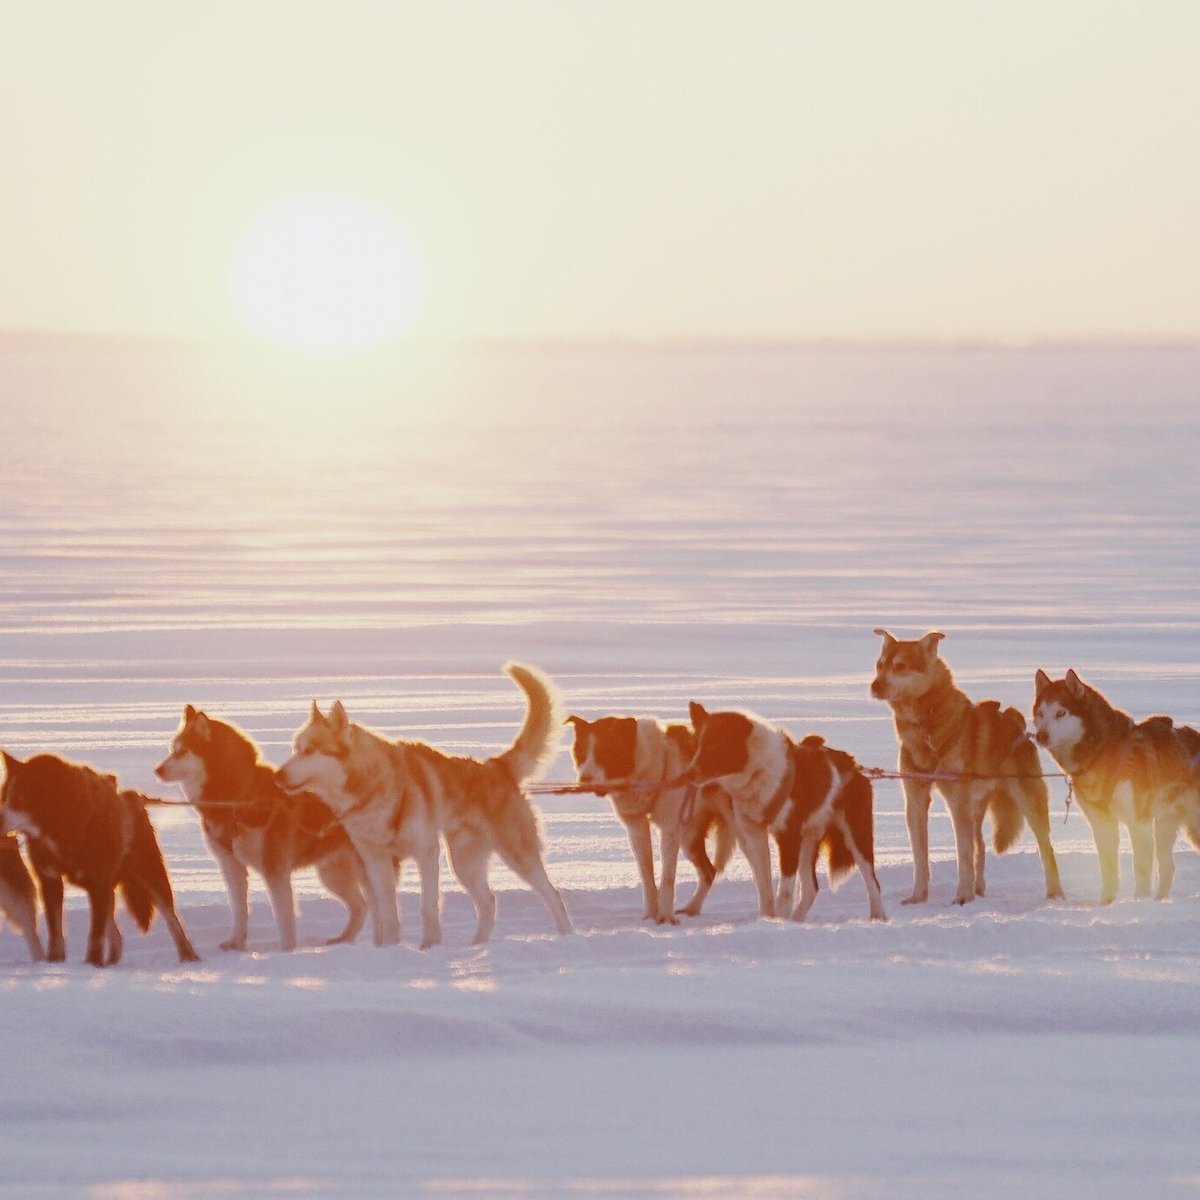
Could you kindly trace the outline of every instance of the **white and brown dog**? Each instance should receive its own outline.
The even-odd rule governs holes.
[[[827,853],[829,877],[833,883],[857,866],[867,893],[870,919],[887,920],[874,867],[872,784],[850,754],[827,747],[822,738],[813,734],[796,744],[786,732],[751,713],[736,711],[710,713],[694,701],[689,710],[697,741],[695,755],[681,780],[699,784],[718,782],[731,796],[735,834],[751,865],[762,916],[785,915],[803,922],[817,895],[816,861],[822,849]],[[780,856],[780,883],[777,897],[772,895],[769,833],[775,834]],[[796,901],[796,880],[799,871],[801,895]]]
[[[680,912],[691,917],[699,914],[716,877],[723,871],[733,850],[729,800],[718,788],[700,789],[693,785],[672,786],[670,781],[682,773],[694,757],[695,739],[693,731],[683,723],[666,724],[652,717],[606,716],[592,721],[573,715],[565,719],[574,729],[573,757],[579,783],[610,799],[617,817],[624,825],[640,876],[644,898],[644,919],[677,924],[675,905],[676,866],[681,847],[696,870],[698,881],[694,894]],[[661,878],[656,884],[651,828],[658,831]],[[715,854],[711,860],[706,845],[709,831],[715,831]]]

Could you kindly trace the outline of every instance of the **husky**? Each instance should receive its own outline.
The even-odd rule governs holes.
[[[257,745],[236,725],[212,718],[188,704],[166,758],[154,768],[159,780],[178,784],[200,815],[203,833],[224,877],[233,919],[232,934],[220,945],[223,950],[245,950],[248,931],[248,868],[258,873],[266,885],[283,951],[295,950],[297,940],[292,875],[298,869],[312,864],[325,887],[346,906],[348,917],[344,930],[329,943],[353,942],[364,922],[368,908],[361,884],[366,880],[356,853],[329,809],[314,796],[287,797],[274,780],[274,768],[261,761]]]
[[[156,910],[160,912],[172,936],[181,963],[199,961],[176,911],[172,890],[155,832],[146,811],[147,798],[133,791],[119,789],[116,778],[45,753],[23,762],[3,753],[6,776],[0,795],[0,833],[23,833],[39,884],[48,930],[48,960],[63,961],[66,953],[62,919],[63,877],[87,891],[91,912],[86,961],[98,967],[119,963],[124,943],[115,919],[115,889],[120,887],[127,909],[143,933],[148,929]]]
[[[32,961],[39,962],[45,960],[45,953],[37,929],[36,913],[37,909],[34,884],[23,859],[15,835],[0,836],[0,912],[25,939]]]
[[[1133,858],[1135,897],[1150,896],[1155,856],[1158,862],[1158,900],[1169,898],[1174,876],[1173,844],[1182,824],[1193,841],[1200,847],[1200,820],[1194,764],[1200,736],[1188,727],[1176,728],[1168,716],[1152,716],[1138,724],[1070,669],[1062,680],[1052,680],[1044,670],[1037,670],[1033,714],[1037,740],[1069,776],[1081,808],[1092,829],[1101,871],[1101,904],[1113,903],[1119,887],[1118,846],[1120,824],[1128,829]]]
[[[642,883],[645,907],[643,919],[672,924],[679,923],[674,906],[676,867],[681,846],[699,877],[695,891],[679,914],[698,916],[716,877],[725,869],[733,849],[728,796],[716,795],[718,788],[666,787],[693,760],[696,736],[685,723],[664,723],[652,717],[607,716],[591,722],[574,714],[565,720],[574,729],[573,755],[578,781],[611,800],[617,817],[625,827]],[[655,883],[651,826],[658,830],[661,882]],[[709,858],[706,845],[708,833],[715,827],[715,861]]]
[[[376,944],[395,944],[400,938],[401,926],[396,889],[396,859],[415,858],[421,887],[422,950],[440,943],[439,834],[445,839],[451,866],[476,907],[477,927],[472,944],[487,942],[495,923],[496,900],[488,881],[488,863],[494,852],[542,898],[560,934],[574,931],[561,897],[546,875],[536,813],[521,789],[554,756],[560,731],[555,692],[548,679],[535,669],[513,663],[504,669],[527,696],[527,717],[510,748],[487,761],[446,754],[420,741],[391,741],[351,720],[339,700],[325,717],[314,701],[309,719],[295,734],[293,755],[276,774],[285,792],[312,791],[336,813],[365,866]]]
[[[955,685],[951,672],[937,651],[944,634],[933,631],[914,641],[899,640],[884,629],[874,631],[884,639],[870,693],[891,705],[899,746],[899,765],[905,798],[905,814],[914,862],[914,888],[904,904],[922,903],[928,900],[929,880],[928,815],[933,785],[944,797],[952,820],[957,854],[958,880],[954,903],[963,905],[985,894],[983,818],[991,812],[995,853],[1002,854],[1015,843],[1027,821],[1036,839],[1044,871],[1047,900],[1064,898],[1050,833],[1048,793],[1036,747],[1029,740],[1023,715],[1015,708],[1002,709],[996,701],[974,702]]]
[[[789,916],[796,921],[804,921],[818,893],[816,864],[819,853],[825,851],[830,880],[835,885],[850,870],[857,866],[867,893],[870,918],[887,920],[874,867],[873,836],[873,794],[870,781],[850,754],[827,747],[823,738],[812,734],[796,744],[788,733],[752,713],[741,711],[710,712],[693,700],[688,711],[696,737],[695,754],[681,778],[695,784],[719,783],[731,798],[735,831],[752,869],[762,916]],[[780,882],[777,896],[772,895],[768,832],[773,832],[779,848]],[[798,902],[795,895],[798,871],[802,891]]]

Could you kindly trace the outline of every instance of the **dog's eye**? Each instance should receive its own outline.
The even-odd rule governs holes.
[[[902,673],[908,669],[905,663],[897,663],[893,665],[893,670],[897,673]]]
[[[1065,710],[1060,708],[1055,711],[1054,715],[1054,719],[1062,719],[1066,715]]]

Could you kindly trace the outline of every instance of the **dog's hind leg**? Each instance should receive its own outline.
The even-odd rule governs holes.
[[[446,837],[449,857],[452,869],[471,899],[477,917],[477,927],[471,945],[479,945],[488,941],[494,928],[496,913],[496,898],[490,886],[488,872],[489,849],[484,841],[468,832],[461,831]]]
[[[800,890],[800,899],[791,913],[791,919],[798,922],[804,921],[815,900],[819,890],[816,868],[817,857],[820,844],[820,831],[808,830],[799,842],[797,868],[799,876]],[[781,873],[782,871],[783,848],[781,844]],[[781,887],[780,899],[782,903],[783,895]],[[781,915],[787,910],[780,908]]]
[[[283,951],[294,951],[297,943],[295,900],[292,883],[291,871],[284,865],[278,865],[270,873],[264,873],[264,881],[280,937],[280,946]]]
[[[110,924],[113,920],[115,885],[111,882],[90,885],[87,889],[90,906],[90,922],[85,960],[88,964],[99,967],[107,965],[105,954],[105,940]]]
[[[1045,876],[1046,896],[1048,900],[1065,898],[1050,834],[1049,803],[1048,790],[1043,780],[1029,780],[1024,787],[1020,787],[1017,792],[1018,803],[1036,840]]]
[[[704,827],[705,822],[687,830],[683,846],[684,852],[696,871],[697,877],[697,885],[690,899],[678,912],[683,915],[698,916],[716,877],[716,867],[708,856],[706,844],[707,831]],[[721,823],[717,828],[722,828],[725,823]]]
[[[348,914],[347,923],[341,934],[329,940],[328,944],[353,943],[364,924],[368,910],[368,905],[364,895],[365,880],[360,863],[352,850],[346,848],[325,856],[316,863],[316,870],[319,878],[329,892],[344,904]]]
[[[123,951],[123,938],[115,917],[115,904],[110,916],[107,931],[107,949],[105,961],[105,965],[115,965],[120,962]]]
[[[802,917],[795,917],[793,910],[796,906],[796,879],[798,871],[803,871],[805,861],[801,838],[794,828],[775,832],[779,863],[779,882],[775,900],[775,913],[782,918],[792,914],[793,919],[802,920]],[[814,848],[814,865],[816,852]]]
[[[537,893],[549,911],[559,934],[574,933],[574,928],[560,894],[550,880],[540,856],[523,854],[518,858],[505,849],[501,849],[500,854],[505,863]]]
[[[1155,858],[1157,862],[1158,884],[1156,900],[1164,901],[1168,899],[1172,889],[1175,872],[1174,855],[1174,846],[1181,823],[1181,816],[1176,811],[1160,814],[1154,821]]]
[[[986,797],[972,797],[974,832],[974,856],[973,860],[974,870],[975,896],[980,897],[985,895],[986,846],[983,829],[987,806]]]
[[[1144,899],[1151,895],[1152,889],[1155,843],[1155,834],[1153,822],[1149,820],[1138,820],[1129,822],[1129,833],[1132,852],[1135,888],[1135,898]]]
[[[929,810],[933,785],[927,780],[904,778],[902,784],[905,800],[905,816],[913,859],[913,889],[911,895],[902,902],[907,905],[923,903],[928,900],[930,877],[928,834]],[[901,772],[911,768],[902,755],[900,763]]]

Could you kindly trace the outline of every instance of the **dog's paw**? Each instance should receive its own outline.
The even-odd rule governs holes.
[[[223,951],[244,951],[246,946],[246,939],[243,937],[231,937],[220,943],[219,948]]]
[[[928,900],[928,893],[915,893],[901,901],[902,905],[908,906],[926,903]]]
[[[677,915],[681,915],[691,917],[696,917],[700,915],[700,908],[690,904],[675,911]]]

